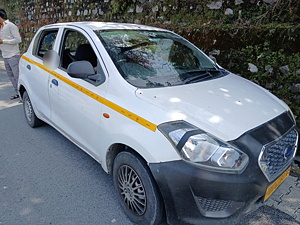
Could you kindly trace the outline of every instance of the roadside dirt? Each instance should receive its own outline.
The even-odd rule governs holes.
[[[292,164],[291,171],[290,175],[293,176],[298,177],[299,180],[300,178],[300,161],[297,160],[299,159],[295,159],[294,163]]]

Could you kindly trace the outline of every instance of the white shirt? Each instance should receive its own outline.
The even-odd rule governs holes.
[[[2,29],[0,29],[0,39],[4,40],[3,41],[3,44],[0,45],[0,50],[1,48],[3,58],[10,58],[16,55],[20,55],[19,44],[21,41],[21,39],[18,27],[14,24],[8,20],[7,20],[5,21],[4,21]]]

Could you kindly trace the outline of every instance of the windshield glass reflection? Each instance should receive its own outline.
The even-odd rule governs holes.
[[[224,75],[224,71],[220,70],[207,56],[181,37],[175,34],[167,32],[162,32],[135,30],[109,30],[105,31],[95,31],[101,40],[110,56],[121,74],[129,83],[137,87],[144,88],[171,86],[197,82],[218,77]]]

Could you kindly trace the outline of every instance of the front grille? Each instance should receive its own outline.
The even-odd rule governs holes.
[[[290,131],[290,132],[280,139],[265,146],[264,146],[259,162],[260,167],[269,181],[271,181],[275,179],[288,165],[291,161],[293,157],[296,150],[296,146],[298,138],[298,135],[295,129],[294,129]]]
[[[230,207],[235,202],[228,200],[229,201],[225,200],[212,199],[208,198],[198,197],[198,200],[201,207],[205,212],[215,212],[222,211]]]
[[[244,203],[245,202],[238,202],[230,200],[217,199],[200,197],[201,196],[195,196],[195,199],[197,203],[199,210],[203,216],[210,218],[224,218],[228,217],[232,215],[242,207],[243,207]]]

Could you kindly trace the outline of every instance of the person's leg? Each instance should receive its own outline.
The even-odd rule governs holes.
[[[16,93],[15,97],[13,96],[12,95],[12,99],[16,98],[16,97],[18,94],[18,88],[17,88],[19,73],[19,62],[20,56],[15,56],[13,57],[8,59],[4,59],[5,67],[9,78],[14,88]]]
[[[21,56],[17,55],[15,56],[14,56],[8,60],[9,62],[10,67],[13,74],[14,79],[13,80],[13,86],[16,92],[17,93],[18,93],[18,89],[17,84],[18,86],[19,70],[19,63],[20,57]]]

